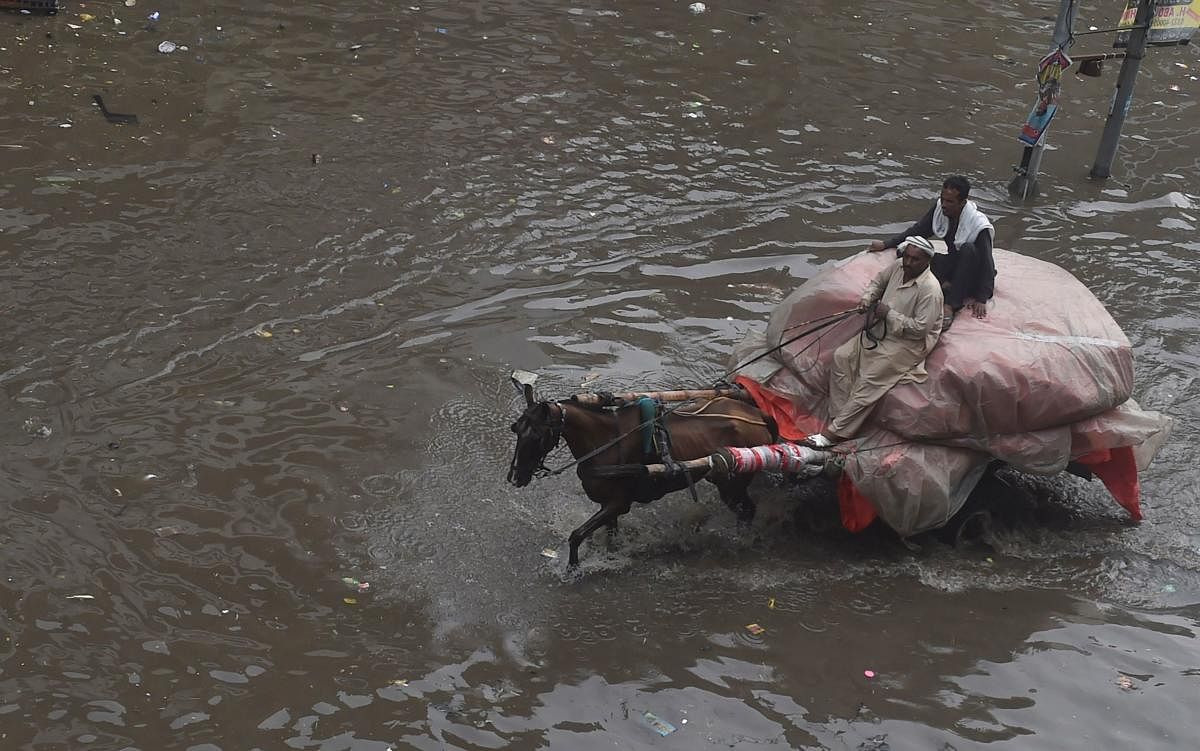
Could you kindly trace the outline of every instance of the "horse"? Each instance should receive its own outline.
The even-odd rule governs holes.
[[[510,428],[518,436],[507,478],[517,488],[527,486],[535,475],[549,473],[543,462],[563,438],[578,463],[576,470],[587,496],[602,507],[570,535],[569,568],[577,567],[579,546],[603,525],[615,534],[619,517],[630,511],[633,502],[648,503],[700,480],[707,470],[693,470],[690,479],[683,471],[666,477],[600,475],[595,469],[607,466],[663,462],[664,458],[656,440],[648,453],[638,424],[643,421],[635,403],[599,404],[585,403],[577,398],[535,401],[532,386],[524,386],[527,407]],[[773,443],[779,438],[775,421],[749,404],[734,398],[719,397],[692,402],[668,412],[662,420],[667,430],[671,460],[688,460],[709,456],[723,446],[749,447]],[[756,506],[746,491],[752,475],[709,477],[718,488],[722,500],[737,516],[740,523],[752,521]]]

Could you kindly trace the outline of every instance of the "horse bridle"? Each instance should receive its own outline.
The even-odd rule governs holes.
[[[561,440],[567,422],[567,412],[565,406],[559,401],[550,402],[546,400],[545,405],[557,407],[559,411],[559,418],[556,424],[550,424],[550,441],[543,444],[546,448],[530,475],[535,478],[542,478],[555,473],[545,465],[545,460]],[[510,484],[517,471],[518,453],[514,451],[508,475]]]

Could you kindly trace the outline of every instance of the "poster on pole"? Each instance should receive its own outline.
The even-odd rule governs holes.
[[[1057,103],[1061,87],[1061,79],[1063,74],[1072,63],[1071,58],[1060,48],[1047,55],[1039,62],[1037,75],[1038,89],[1038,99],[1021,130],[1019,140],[1031,146],[1036,146],[1041,142],[1049,125],[1057,110]]]
[[[1148,45],[1166,46],[1188,44],[1200,24],[1200,0],[1158,0],[1147,38]],[[1138,0],[1127,0],[1126,6],[1117,28],[1133,27],[1136,16]],[[1122,31],[1115,36],[1113,47],[1122,48],[1129,46],[1130,31]]]

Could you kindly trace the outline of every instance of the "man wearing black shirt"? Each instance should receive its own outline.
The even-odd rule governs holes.
[[[995,271],[993,255],[994,227],[973,201],[969,201],[970,183],[965,176],[952,176],[945,179],[939,199],[920,220],[904,231],[886,241],[873,240],[868,249],[875,252],[896,248],[909,236],[928,238],[933,237],[946,241],[948,253],[935,256],[931,268],[942,287],[944,295],[943,318],[943,331],[948,328],[956,311],[966,306],[976,318],[986,317],[986,303],[993,296]]]

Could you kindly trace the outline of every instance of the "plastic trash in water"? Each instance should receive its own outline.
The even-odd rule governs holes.
[[[864,676],[869,679],[872,679],[876,677],[875,671],[868,669],[863,671]]]
[[[705,4],[701,2],[695,2],[689,5],[689,9],[692,14],[698,15],[706,12],[707,8]]]
[[[370,583],[358,580],[352,577],[343,577],[342,582],[351,588],[359,592],[366,592],[370,587]]]
[[[168,41],[162,41],[158,47],[158,51],[163,54],[170,54],[176,51],[177,46],[174,42]]]
[[[756,636],[762,634],[767,630],[765,628],[756,623],[746,624],[745,628],[749,633]]]
[[[544,557],[550,559],[556,559],[560,556],[557,551],[551,548],[543,548],[540,554]]]
[[[664,737],[676,731],[676,727],[670,723],[649,712],[645,712],[643,716],[647,724],[660,735]]]
[[[154,11],[147,16],[147,19],[152,22],[157,22],[160,18],[160,14],[158,11]]]
[[[53,432],[52,428],[42,423],[35,418],[31,417],[24,421],[23,427],[26,433],[36,438],[46,439],[50,437]]]

